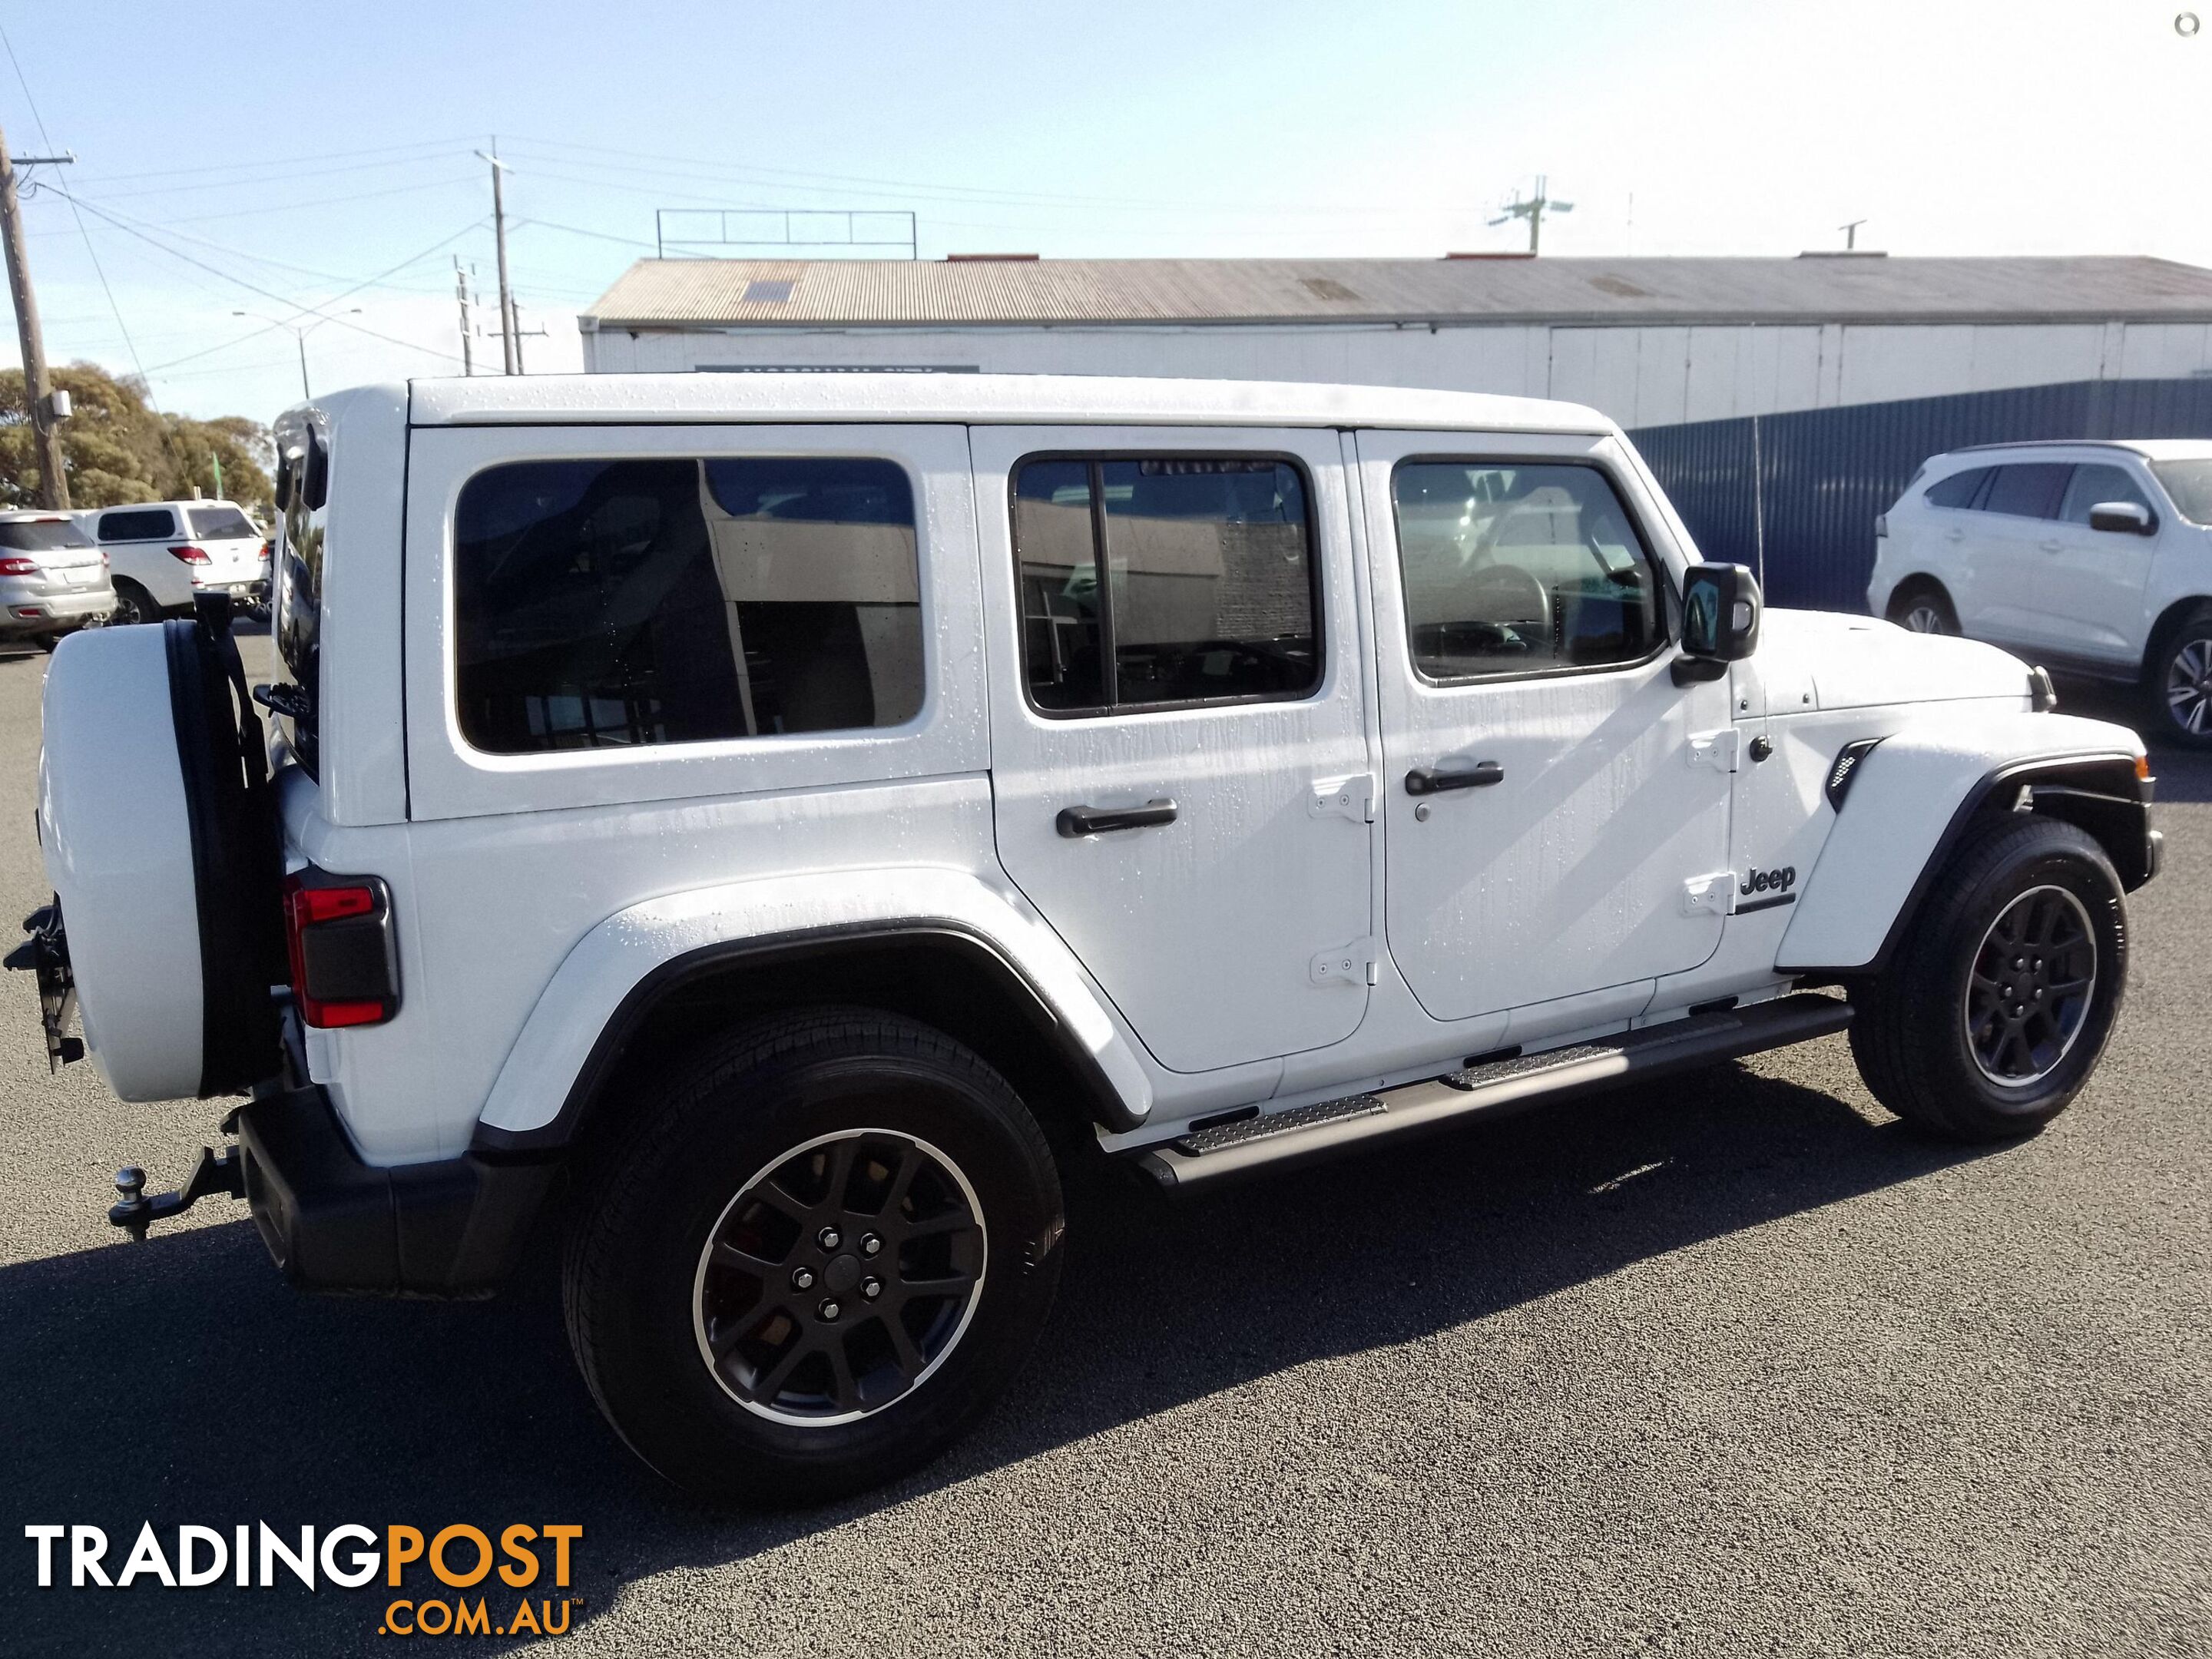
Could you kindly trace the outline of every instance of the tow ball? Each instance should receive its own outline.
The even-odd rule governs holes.
[[[180,1189],[147,1196],[144,1193],[145,1172],[137,1166],[124,1166],[114,1176],[114,1186],[120,1200],[108,1210],[109,1223],[126,1230],[136,1242],[144,1242],[149,1224],[180,1214],[202,1198],[222,1193],[235,1200],[245,1197],[244,1164],[236,1147],[227,1146],[218,1151],[204,1146],[190,1177]]]

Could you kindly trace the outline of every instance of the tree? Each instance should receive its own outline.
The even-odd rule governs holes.
[[[222,495],[268,514],[272,501],[273,443],[266,428],[241,416],[225,416],[207,422],[164,414],[150,407],[137,378],[114,376],[90,363],[78,362],[52,372],[53,385],[70,392],[74,410],[59,426],[73,507],[85,507],[215,494],[216,459],[220,460]],[[38,471],[21,372],[0,369],[0,508],[38,505]]]

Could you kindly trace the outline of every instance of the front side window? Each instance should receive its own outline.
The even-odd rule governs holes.
[[[1432,681],[1620,665],[1648,658],[1665,638],[1659,571],[1608,478],[1595,466],[1419,460],[1401,464],[1393,477],[1393,489],[1411,654],[1418,672]]]
[[[1295,465],[1270,459],[1164,457],[1032,459],[1017,468],[1012,500],[1026,684],[1032,702],[1044,712],[1072,713],[1305,696],[1322,681],[1316,575],[1305,481]]]
[[[165,508],[116,511],[104,514],[98,521],[98,533],[101,541],[128,541],[163,538],[174,534],[174,520],[170,511]]]
[[[2031,463],[2002,465],[1996,469],[1982,509],[1991,513],[2039,519],[2056,519],[2073,468],[2067,464]]]
[[[914,719],[923,704],[923,646],[915,502],[907,473],[885,459],[654,459],[527,462],[491,468],[468,481],[457,504],[454,555],[455,644],[459,721],[469,743],[496,754],[622,747],[893,726]]]
[[[2107,503],[2133,503],[2152,511],[2151,503],[2143,489],[2124,467],[2103,464],[2087,464],[2075,466],[2058,515],[2065,521],[2087,526],[2093,507]]]

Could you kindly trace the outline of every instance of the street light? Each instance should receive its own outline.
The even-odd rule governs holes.
[[[317,321],[301,328],[294,322],[244,310],[234,310],[233,316],[263,321],[271,325],[285,329],[294,333],[299,351],[303,398],[312,398],[304,342],[306,334],[331,319],[331,315],[319,315]],[[353,307],[343,314],[354,315],[362,314],[362,307]]]

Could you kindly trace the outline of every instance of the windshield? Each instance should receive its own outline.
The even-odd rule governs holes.
[[[2184,517],[2198,525],[2212,525],[2212,458],[2204,459],[2153,460],[2150,468]]]
[[[203,539],[234,539],[259,538],[261,533],[242,511],[234,507],[217,506],[214,507],[192,507],[185,509],[192,536]]]
[[[63,519],[44,519],[0,523],[0,547],[20,550],[49,550],[91,547],[94,544],[73,520]]]

